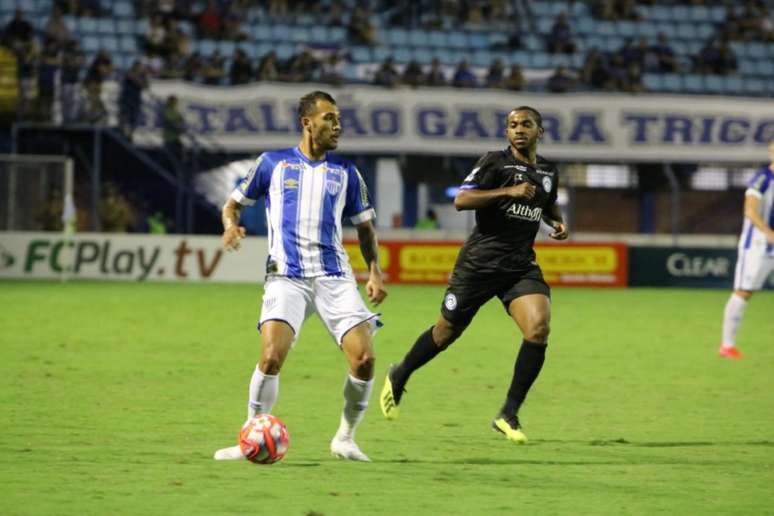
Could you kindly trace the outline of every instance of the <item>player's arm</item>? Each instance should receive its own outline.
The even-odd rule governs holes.
[[[379,264],[378,249],[378,244],[375,229],[372,220],[368,220],[358,224],[356,226],[361,253],[369,270],[369,278],[366,284],[366,293],[369,301],[376,305],[382,302],[387,295],[384,285],[383,274]]]
[[[492,204],[503,198],[519,199],[520,198],[528,200],[533,198],[537,188],[531,183],[527,182],[523,182],[518,184],[500,188],[490,189],[485,189],[461,188],[455,197],[454,203],[455,207],[458,211],[483,208]]]
[[[246,233],[245,227],[239,226],[241,213],[243,206],[233,198],[229,198],[224,205],[222,209],[222,221],[224,230],[222,236],[222,240],[223,246],[226,250],[231,251],[239,249],[240,245],[240,240],[245,237]]]
[[[763,232],[769,242],[774,244],[774,229],[769,226],[760,215],[760,205],[761,199],[759,196],[752,194],[748,194],[745,196],[744,209],[744,216],[751,221],[754,226]]]
[[[569,234],[568,229],[564,221],[559,207],[555,203],[548,206],[544,211],[542,217],[543,221],[554,229],[554,232],[549,235],[552,238],[558,240],[564,240],[568,238]]]

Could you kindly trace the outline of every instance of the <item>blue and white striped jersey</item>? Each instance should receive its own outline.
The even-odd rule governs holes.
[[[760,198],[759,212],[763,221],[767,223],[769,227],[774,227],[774,172],[767,166],[757,172],[748,185],[745,195],[751,195]],[[752,250],[770,255],[774,254],[774,246],[766,240],[765,235],[757,228],[752,223],[749,219],[745,217],[742,231],[739,243],[739,250]]]
[[[252,205],[260,196],[265,196],[269,246],[267,273],[296,278],[324,276],[353,276],[347,255],[342,244],[342,217],[347,216],[355,225],[373,219],[375,215],[366,185],[356,167],[346,160],[329,152],[323,160],[311,161],[296,147],[275,151],[265,152],[258,158],[248,174],[232,193],[231,198],[243,205]]]

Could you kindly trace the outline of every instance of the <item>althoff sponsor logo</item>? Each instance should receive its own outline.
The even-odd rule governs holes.
[[[542,207],[532,207],[517,203],[513,203],[506,211],[506,215],[511,218],[515,218],[528,221],[535,222],[540,220],[542,213]]]

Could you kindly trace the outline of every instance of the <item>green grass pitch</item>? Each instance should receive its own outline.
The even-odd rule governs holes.
[[[0,396],[3,420],[0,441],[0,515],[227,514],[332,515],[659,514],[764,514],[774,508],[774,295],[762,292],[751,302],[738,340],[746,358],[732,362],[717,357],[721,314],[729,292],[705,290],[624,290],[554,289],[552,333],[546,365],[521,413],[530,444],[515,447],[489,428],[506,391],[520,336],[497,302],[487,304],[460,341],[411,378],[398,422],[383,420],[376,401],[387,364],[400,358],[418,335],[436,320],[443,288],[393,286],[381,309],[386,326],[376,337],[377,373],[374,395],[357,440],[374,463],[344,463],[329,457],[328,444],[338,423],[346,362],[316,318],[307,323],[282,372],[279,401],[274,412],[288,423],[292,443],[284,462],[271,466],[212,461],[213,450],[234,443],[244,416],[248,381],[258,355],[257,319],[260,285],[1,282],[0,291]]]

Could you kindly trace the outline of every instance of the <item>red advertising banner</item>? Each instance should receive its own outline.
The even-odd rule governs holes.
[[[623,287],[627,285],[628,265],[627,246],[617,243],[572,243],[540,243],[535,246],[537,260],[548,283],[553,286],[592,286]],[[388,282],[412,284],[446,284],[463,241],[424,241],[388,240],[380,242],[380,262]],[[356,277],[360,280],[367,279],[367,272],[357,241],[346,241],[345,245]]]

